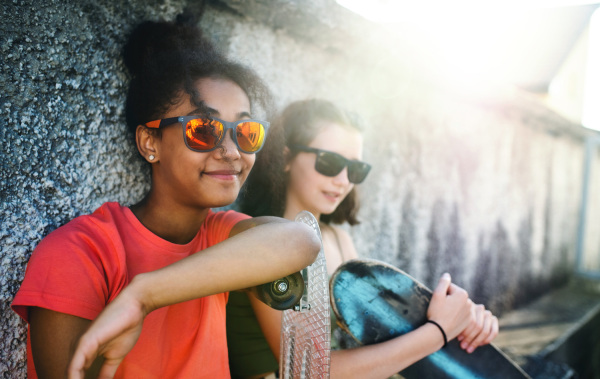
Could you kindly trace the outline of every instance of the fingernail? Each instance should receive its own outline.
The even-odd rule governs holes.
[[[460,343],[462,344],[460,345],[462,349],[467,349],[468,346],[466,342],[462,342],[464,343]]]
[[[471,348],[470,346],[467,350],[468,353],[472,353],[475,349],[475,348],[471,346]]]
[[[450,279],[450,275],[449,273],[445,273],[441,276],[446,279]]]

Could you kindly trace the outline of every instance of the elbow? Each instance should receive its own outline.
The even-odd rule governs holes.
[[[313,228],[305,224],[295,222],[291,222],[286,225],[288,231],[285,242],[287,246],[286,260],[289,262],[294,262],[293,266],[295,271],[298,271],[313,263],[316,259],[321,249],[321,241],[318,235]]]
[[[303,232],[298,235],[302,236],[301,242],[302,248],[302,252],[301,257],[304,261],[304,267],[305,267],[313,263],[316,259],[322,247],[321,239],[316,231],[311,227],[305,224],[298,224],[303,228]]]

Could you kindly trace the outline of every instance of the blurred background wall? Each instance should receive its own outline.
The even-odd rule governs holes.
[[[450,271],[455,281],[498,314],[525,303],[580,274],[596,275],[600,269],[600,204],[596,194],[600,192],[600,144],[597,132],[583,128],[578,86],[585,54],[574,47],[586,44],[592,6],[578,7],[569,39],[562,44],[548,31],[544,38],[565,49],[548,53],[535,38],[521,48],[529,59],[518,60],[491,37],[470,49],[481,52],[484,47],[498,46],[484,57],[505,67],[529,69],[512,78],[516,86],[503,82],[499,71],[483,71],[479,77],[467,75],[484,66],[481,54],[472,58],[469,66],[454,59],[465,52],[446,44],[436,46],[427,29],[412,28],[409,15],[394,28],[365,19],[330,0],[210,0],[200,26],[221,50],[256,70],[271,87],[279,108],[296,99],[323,97],[360,114],[367,125],[365,159],[375,166],[367,181],[360,186],[362,224],[349,229],[361,255],[391,262],[432,286],[443,271]],[[4,378],[25,377],[26,326],[8,308],[22,280],[29,255],[42,237],[80,214],[89,213],[105,201],[136,202],[148,187],[148,176],[126,138],[123,110],[127,78],[119,53],[128,31],[143,19],[172,19],[186,7],[199,8],[200,2],[180,0],[80,1],[67,4],[57,0],[15,1],[1,3],[0,48],[2,55],[0,79],[0,372]],[[483,33],[475,27],[452,37],[458,40]],[[533,9],[528,17],[529,23],[546,19]],[[430,25],[444,25],[441,19],[429,18]],[[526,40],[527,35],[513,36],[512,42]],[[450,35],[452,25],[436,33]],[[551,63],[551,67],[535,65],[533,61]],[[556,83],[552,97],[550,80]]]

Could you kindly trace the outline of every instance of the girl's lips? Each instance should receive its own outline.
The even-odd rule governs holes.
[[[232,180],[236,178],[240,173],[240,171],[232,170],[217,170],[213,171],[209,171],[202,173],[216,179],[227,180]]]
[[[332,201],[337,201],[341,195],[340,193],[334,192],[330,192],[324,191],[321,193],[323,193],[325,197]]]

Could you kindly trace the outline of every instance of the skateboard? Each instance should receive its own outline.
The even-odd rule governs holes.
[[[356,259],[347,262],[338,268],[330,279],[331,305],[341,328],[349,334],[361,345],[367,345],[385,341],[412,331],[425,323],[428,305],[432,294],[431,290],[398,268],[377,260],[365,259]],[[521,368],[494,346],[490,344],[478,347],[471,355],[461,349],[458,341],[454,339],[445,347],[415,363],[399,373],[405,379],[442,378],[466,379],[471,378],[531,378]]]
[[[280,359],[280,378],[329,378],[331,332],[330,323],[330,308],[328,278],[323,250],[322,247],[315,262],[302,271],[302,275],[304,282],[304,291],[298,303],[291,309],[283,311],[282,316]],[[296,216],[295,221],[304,223],[312,227],[321,239],[321,235],[318,222],[310,212],[303,211]]]

